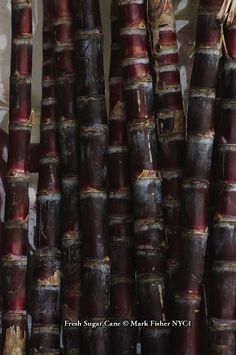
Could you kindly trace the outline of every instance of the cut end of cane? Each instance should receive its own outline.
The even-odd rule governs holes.
[[[5,347],[4,345],[3,355],[21,355],[25,353],[26,337],[26,333],[21,331],[20,327],[11,326],[6,330]]]

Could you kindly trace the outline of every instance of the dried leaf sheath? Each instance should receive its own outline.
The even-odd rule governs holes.
[[[161,161],[161,168],[163,199],[165,232],[167,236],[169,246],[168,253],[168,271],[171,295],[172,299],[176,281],[176,276],[179,264],[180,236],[181,217],[180,212],[181,186],[182,179],[185,136],[185,121],[182,102],[182,94],[179,71],[178,52],[173,5],[171,0],[164,1],[156,0],[148,0],[148,14],[149,26],[152,42],[152,51],[155,74],[156,74],[155,92],[156,98],[156,113],[158,133],[158,140],[160,149]]]
[[[194,63],[190,87],[189,104],[187,128],[187,143],[183,186],[182,203],[182,237],[179,278],[175,302],[176,310],[175,318],[192,320],[192,327],[188,329],[184,328],[174,328],[175,338],[174,355],[193,355],[198,354],[198,347],[199,343],[198,336],[199,331],[198,324],[201,295],[201,287],[208,232],[208,194],[214,135],[214,110],[218,65],[221,54],[220,28],[216,20],[217,15],[224,0],[209,0],[200,2],[199,7]]]
[[[110,293],[110,260],[108,254],[107,192],[107,161],[108,139],[108,128],[105,101],[104,88],[103,57],[103,40],[99,4],[99,0],[77,0],[77,34],[76,38],[77,88],[77,108],[80,119],[80,169],[81,173],[80,190],[81,223],[83,238],[83,318],[91,320],[99,320],[104,321],[108,317]],[[83,327],[83,345],[87,355],[101,354],[106,355],[110,354],[110,340],[108,327],[100,327],[95,329]]]
[[[109,80],[110,94],[109,144],[108,157],[108,185],[109,189],[108,198],[109,232],[111,264],[111,318],[115,321],[121,321],[135,318],[136,299],[135,294],[134,261],[134,235],[132,215],[132,200],[131,181],[129,171],[128,140],[127,136],[125,107],[123,94],[122,75],[120,46],[119,25],[117,4],[114,0],[111,6],[111,17],[112,39],[111,51],[110,74]],[[132,355],[136,354],[136,329],[131,327],[114,327],[112,330],[112,355],[118,355],[123,354]]]
[[[145,2],[138,0],[118,0],[119,8],[120,34],[124,87],[124,94],[128,124],[128,136],[130,152],[130,162],[133,190],[134,222],[135,232],[136,266],[138,289],[139,318],[145,320],[155,320],[165,319],[165,307],[166,295],[164,270],[165,272],[165,258],[166,246],[163,229],[161,182],[157,164],[156,153],[157,145],[155,120],[153,114],[153,90],[151,70],[149,62],[147,40],[147,32],[145,24]],[[169,343],[169,329],[144,328],[142,330],[142,354],[166,354]]]
[[[32,61],[32,12],[31,1],[18,0],[12,0],[12,43],[10,85],[9,135],[8,162],[6,180],[6,198],[5,221],[5,228],[2,257],[3,293],[3,355],[10,355],[17,351],[18,354],[26,354],[27,323],[26,325],[26,280],[28,216],[29,210],[28,187],[29,183],[28,162],[31,128],[31,83]]]
[[[39,177],[37,195],[37,228],[36,251],[33,258],[34,265],[33,272],[32,313],[32,333],[30,345],[30,353],[35,354],[52,352],[55,354],[60,354],[60,311],[59,307],[60,301],[61,269],[61,230],[60,223],[61,201],[58,146],[57,124],[56,89],[55,72],[53,27],[52,20],[52,4],[50,0],[43,0],[43,60],[42,83],[41,123],[40,130],[40,148]]]
[[[218,145],[218,186],[216,200],[216,209],[213,233],[213,244],[214,260],[212,270],[211,295],[210,344],[210,355],[235,354],[236,348],[235,336],[236,322],[235,302],[236,296],[236,274],[235,231],[236,215],[235,210],[236,202],[235,198],[236,184],[236,173],[235,169],[236,155],[236,138],[235,134],[236,114],[236,49],[235,45],[236,35],[236,17],[232,23],[225,26],[224,33],[226,43],[227,53],[224,58],[223,78],[222,82],[223,86],[222,115],[220,133],[221,133]]]
[[[62,214],[63,218],[62,257],[62,269],[63,273],[62,286],[62,322],[64,325],[64,320],[72,321],[76,321],[81,318],[81,267],[80,263],[81,247],[81,240],[79,214],[79,140],[78,121],[76,111],[76,101],[75,82],[76,76],[75,59],[74,36],[74,27],[73,23],[74,15],[73,1],[69,0],[54,0],[54,7],[55,55],[56,61],[57,85],[58,112],[59,118],[59,138],[62,181]],[[79,354],[81,348],[80,333],[78,328],[74,327],[64,327],[63,332],[63,341],[66,354]]]

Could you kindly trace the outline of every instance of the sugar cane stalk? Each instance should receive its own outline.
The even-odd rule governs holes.
[[[123,93],[120,45],[119,24],[117,3],[113,1],[111,7],[111,21],[112,39],[111,52],[110,75],[109,81],[110,93],[109,147],[108,154],[108,186],[109,190],[108,197],[109,231],[111,266],[111,318],[115,321],[121,321],[134,319],[136,305],[134,277],[134,249],[132,211],[132,198],[131,184],[129,170],[128,141],[126,125],[126,117]],[[133,327],[114,327],[112,330],[112,354],[116,355],[123,354],[132,355],[136,354],[136,329]]]
[[[2,213],[4,209],[5,205],[5,180],[7,164],[6,163],[7,158],[6,153],[8,136],[4,130],[0,129],[0,145],[1,143],[0,150],[0,210],[1,214],[0,223],[0,243],[1,257],[2,257],[4,228],[4,216]],[[2,297],[3,293],[2,285],[2,281],[1,279],[0,286],[0,349],[2,349],[2,311],[3,301]],[[2,266],[0,266],[0,271],[2,274]]]
[[[0,210],[1,214],[0,225],[0,241],[1,259],[2,257],[3,244],[4,228],[4,214],[2,214],[3,211],[5,207],[5,192],[6,190],[5,185],[5,181],[7,165],[7,155],[8,135],[4,130],[0,129]],[[2,324],[3,296],[2,281],[1,279],[0,286],[0,349],[2,349]],[[0,269],[1,275],[2,273],[2,266],[1,264]]]
[[[187,127],[187,141],[182,200],[182,237],[179,279],[175,301],[176,311],[175,318],[180,319],[187,319],[192,321],[192,328],[174,328],[174,355],[194,355],[198,353],[199,337],[199,310],[201,298],[201,287],[208,232],[208,194],[214,135],[214,110],[218,65],[221,54],[221,43],[220,28],[216,18],[224,0],[200,0],[198,17],[195,56],[190,88],[189,107]]]
[[[212,355],[235,354],[236,348],[235,340],[236,320],[235,303],[236,289],[235,274],[236,276],[235,231],[235,224],[236,220],[235,207],[236,173],[235,175],[236,149],[235,125],[236,103],[236,87],[235,83],[236,73],[236,50],[235,46],[236,34],[235,23],[236,25],[236,17],[231,16],[232,13],[224,18],[225,22],[224,36],[226,53],[224,57],[223,80],[223,89],[222,112],[220,135],[218,145],[218,186],[216,200],[216,207],[213,234],[213,256],[214,260],[212,268],[210,328],[210,346],[209,353]],[[236,2],[231,1],[231,10],[234,5],[234,15]]]
[[[61,244],[60,214],[61,202],[58,147],[57,126],[56,89],[55,73],[54,50],[52,15],[52,3],[48,0],[43,0],[43,62],[42,85],[41,123],[40,130],[40,146],[39,177],[37,195],[37,227],[36,250],[33,260],[33,290],[32,295],[33,299],[32,312],[32,333],[30,345],[30,353],[35,354],[52,352],[56,354],[60,354],[60,311],[59,307],[60,303],[61,267],[61,254],[60,250]]]
[[[119,8],[120,34],[124,87],[124,94],[128,124],[128,136],[130,152],[130,159],[133,193],[135,240],[135,250],[138,291],[139,317],[143,320],[165,320],[165,306],[166,296],[164,272],[165,268],[165,258],[166,244],[163,231],[161,181],[160,174],[158,170],[156,152],[157,148],[155,119],[153,113],[153,88],[151,70],[148,53],[147,36],[147,31],[145,23],[145,2],[138,0],[118,0]],[[169,329],[143,327],[142,332],[142,354],[166,354],[168,350],[169,336]]]
[[[3,277],[3,355],[9,355],[15,353],[22,354],[26,353],[27,326],[26,317],[26,281],[28,216],[29,210],[28,187],[29,183],[28,162],[31,128],[31,84],[32,62],[32,8],[30,0],[12,0],[12,50],[11,59],[10,92],[9,129],[9,140],[8,159],[6,179],[6,193],[5,226],[2,257]]]
[[[108,131],[104,91],[103,55],[103,40],[99,4],[99,0],[76,0],[77,9],[76,61],[77,65],[77,108],[80,119],[80,169],[81,173],[80,188],[80,201],[83,243],[83,318],[90,320],[98,319],[102,322],[108,317],[109,305],[109,297],[110,261],[108,254],[108,242],[107,237],[108,233],[107,214],[107,165]],[[109,328],[101,327],[94,329],[83,327],[83,345],[87,355],[110,354]]]
[[[179,69],[177,40],[175,26],[175,20],[172,1],[148,0],[148,17],[152,43],[152,50],[154,69],[156,76],[155,90],[156,100],[156,114],[161,161],[161,168],[163,199],[163,207],[165,231],[168,241],[168,278],[172,301],[176,281],[176,277],[179,264],[180,236],[181,232],[180,228],[181,222],[180,210],[181,188],[183,165],[183,157],[185,138],[185,122],[182,101],[182,96]]]
[[[68,327],[64,326],[66,320],[73,322],[81,318],[81,267],[80,263],[81,245],[81,240],[79,216],[79,162],[78,123],[76,111],[76,102],[75,81],[76,77],[75,58],[73,13],[74,5],[72,0],[54,0],[54,11],[55,49],[57,80],[57,90],[59,125],[59,139],[62,177],[63,230],[62,247],[63,274],[62,285],[62,322],[64,327],[63,332],[63,341],[66,354],[79,354],[81,348],[80,333],[77,327]]]

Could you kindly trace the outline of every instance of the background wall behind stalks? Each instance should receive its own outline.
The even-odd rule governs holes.
[[[191,74],[193,53],[197,12],[199,0],[173,0],[175,9],[177,24],[177,29],[178,41],[180,49],[180,62],[182,87],[184,92],[185,110],[187,107],[187,91]],[[0,127],[7,131],[8,127],[8,109],[9,87],[10,64],[11,44],[11,0],[0,0]],[[41,99],[41,82],[42,60],[42,0],[32,0],[33,4],[33,27],[34,31],[33,44],[33,70],[32,93],[32,105],[34,112],[33,127],[31,141],[35,143],[39,142],[39,123]],[[108,86],[108,82],[110,55],[110,6],[111,0],[100,0],[101,12],[104,37],[104,64],[106,84],[106,89]],[[31,203],[30,218],[30,239],[33,240],[33,234],[35,222],[35,211],[34,206],[37,183],[37,174],[32,174],[30,192]],[[0,214],[2,221],[3,219],[4,207],[2,204]],[[3,194],[2,183],[0,180],[0,194]]]

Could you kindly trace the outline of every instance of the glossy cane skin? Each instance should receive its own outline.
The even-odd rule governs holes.
[[[58,134],[57,133],[58,124],[56,90],[55,66],[54,55],[54,35],[52,17],[52,4],[50,0],[43,0],[43,59],[42,82],[41,120],[40,125],[40,147],[39,176],[37,194],[37,220],[36,224],[37,228],[36,249],[33,259],[33,283],[32,296],[33,300],[31,308],[32,322],[32,332],[30,344],[30,354],[47,354],[51,353],[60,354],[60,309],[61,263],[61,228],[60,224],[61,216],[61,189],[59,167]]]
[[[119,8],[120,36],[124,91],[124,96],[126,108],[129,147],[130,151],[130,163],[133,191],[133,197],[135,240],[135,252],[137,279],[138,300],[139,306],[138,315],[141,320],[159,319],[165,319],[166,294],[165,279],[166,244],[163,231],[161,180],[157,164],[157,150],[156,127],[153,111],[153,89],[151,67],[149,62],[147,36],[147,31],[145,21],[145,2],[138,0],[123,0],[118,2]],[[165,329],[144,327],[141,336],[141,350],[143,355],[153,354],[158,355],[167,353],[168,349],[169,330]]]
[[[79,135],[80,147],[80,169],[81,173],[80,188],[80,202],[83,254],[83,318],[89,320],[98,320],[102,322],[109,317],[110,295],[110,262],[108,246],[108,228],[107,169],[108,147],[108,126],[106,110],[103,65],[103,40],[100,15],[99,0],[76,0],[76,46],[77,84],[77,110],[80,120],[80,131]],[[110,331],[108,327],[102,327],[95,329],[83,327],[83,350],[88,355],[111,354]]]
[[[186,153],[184,175],[182,187],[182,234],[180,264],[180,268],[175,301],[176,316],[180,319],[188,319],[192,321],[192,328],[174,328],[174,355],[195,355],[199,353],[199,313],[201,297],[201,284],[203,280],[203,273],[208,233],[208,195],[214,136],[214,112],[218,66],[221,55],[220,27],[216,19],[222,5],[223,0],[200,1],[199,5],[194,63],[190,85],[189,108],[187,126],[187,136]]]
[[[26,354],[27,331],[26,314],[26,279],[27,257],[27,239],[29,206],[28,191],[29,180],[28,163],[31,129],[31,85],[32,63],[32,10],[31,1],[15,0],[11,1],[12,9],[12,50],[10,84],[9,138],[8,161],[6,177],[6,194],[5,225],[2,255],[3,289],[3,355],[10,355],[16,351],[20,354]]]
[[[172,1],[169,0],[164,3],[159,0],[149,0],[148,3],[149,14],[148,15],[150,35],[152,40],[151,44],[152,50],[154,71],[156,76],[155,90],[156,100],[156,114],[161,161],[161,168],[165,232],[168,239],[168,275],[170,298],[173,305],[174,298],[174,290],[176,286],[176,280],[179,264],[179,260],[181,229],[181,217],[180,208],[182,175],[183,171],[185,135],[185,121],[182,102],[182,95],[179,70],[178,51],[175,24],[175,20]]]
[[[217,155],[218,159],[218,184],[216,200],[216,207],[213,231],[213,264],[212,268],[210,328],[210,344],[209,353],[212,355],[235,354],[236,348],[235,340],[236,320],[235,308],[236,286],[235,277],[236,273],[235,232],[234,233],[236,217],[235,211],[236,183],[235,165],[236,149],[235,129],[236,119],[236,87],[235,83],[236,73],[236,50],[235,46],[236,34],[235,24],[236,24],[235,16],[233,22],[225,24],[224,31],[227,52],[224,57],[223,75],[222,84],[223,86],[222,113]]]
[[[74,10],[73,1],[69,0],[54,0],[54,20],[55,42],[54,52],[56,60],[57,86],[57,92],[59,123],[59,137],[62,183],[62,214],[63,218],[62,255],[62,270],[63,274],[62,283],[62,317],[64,350],[67,355],[80,354],[81,350],[81,342],[80,329],[76,327],[64,327],[64,321],[67,320],[73,322],[81,319],[81,234],[79,204],[79,139],[78,116],[76,112],[76,87],[75,42]]]
[[[110,103],[109,138],[108,163],[108,203],[109,225],[109,233],[111,264],[111,318],[115,321],[121,321],[135,319],[136,313],[136,305],[134,265],[134,233],[132,215],[132,195],[130,174],[129,167],[128,142],[123,87],[120,46],[120,42],[118,12],[117,2],[113,1],[111,7],[111,27],[112,35],[111,56],[109,81],[110,93],[109,97]],[[136,350],[137,332],[135,327],[115,327],[111,330],[112,334],[112,354],[117,355],[121,354],[136,355]]]

